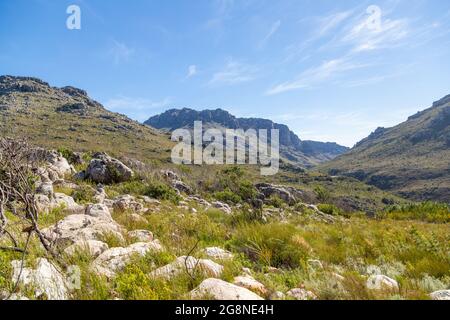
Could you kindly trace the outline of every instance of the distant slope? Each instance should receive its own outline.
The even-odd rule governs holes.
[[[158,159],[165,161],[170,158],[170,149],[172,145],[168,136],[119,114],[108,111],[99,103],[89,98],[85,91],[73,87],[55,88],[50,86],[45,82],[36,78],[24,77],[0,76],[0,135],[25,137],[31,142],[38,145],[52,148],[67,147],[77,151],[104,151],[112,154],[132,157],[142,160]]]
[[[354,177],[383,189],[393,191],[402,196],[417,200],[436,200],[450,203],[450,95],[449,95],[434,103],[432,107],[416,114],[403,123],[391,128],[379,128],[368,137],[357,144],[350,152],[323,165],[319,168],[329,171],[332,175],[342,174]]]
[[[192,128],[195,121],[202,121],[205,128],[211,127],[235,129],[278,129],[280,134],[280,142],[281,154],[290,161],[298,163],[304,166],[309,167],[329,160],[348,151],[348,148],[339,145],[335,143],[326,143],[310,141],[303,141],[285,125],[275,123],[270,120],[257,118],[237,118],[226,111],[221,109],[197,111],[191,109],[186,108],[182,109],[172,109],[148,119],[145,123],[155,128],[171,131],[180,128]]]

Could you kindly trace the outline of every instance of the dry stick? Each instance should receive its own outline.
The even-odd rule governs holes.
[[[190,277],[193,280],[195,280],[195,278],[189,271],[188,265],[187,262],[188,259],[195,250],[197,247],[200,241],[201,240],[197,240],[197,241],[194,246],[189,252],[184,262],[185,266],[186,272]],[[199,260],[197,260],[195,265],[193,269],[193,273],[194,273],[199,263]],[[195,260],[195,257],[194,258]]]

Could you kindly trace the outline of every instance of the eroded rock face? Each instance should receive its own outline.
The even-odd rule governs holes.
[[[208,276],[219,277],[222,273],[224,267],[210,260],[202,259],[198,259],[191,257],[182,256],[178,258],[172,263],[157,269],[150,273],[150,276],[160,278],[170,279],[184,272],[188,272],[193,275],[196,272],[201,272],[203,275]]]
[[[120,211],[127,211],[127,210],[135,212],[140,213],[144,211],[144,205],[140,202],[137,201],[134,196],[128,195],[123,195],[114,199],[113,206],[114,209]]]
[[[64,194],[59,193],[55,193],[49,197],[49,196],[42,194],[37,194],[35,197],[35,202],[38,209],[41,213],[48,213],[54,209],[60,208],[64,209],[67,213],[75,214],[84,213],[84,207],[76,203],[73,198]]]
[[[430,294],[431,299],[434,300],[450,300],[450,290],[439,290],[441,291],[437,291]]]
[[[197,299],[212,298],[216,300],[264,300],[264,299],[251,291],[245,288],[237,286],[219,279],[211,278],[205,280],[195,289],[191,291],[190,295],[193,299]]]
[[[43,258],[37,260],[37,264],[35,269],[25,267],[22,271],[19,282],[24,286],[34,289],[34,294],[36,298],[45,298],[49,300],[68,300],[69,294],[64,277],[56,268],[45,259]],[[21,268],[21,261],[16,260],[12,261],[13,273],[13,277],[14,281],[18,281]]]
[[[41,148],[37,148],[34,153],[35,160],[43,162],[43,167],[39,171],[39,175],[40,175],[53,182],[60,179],[64,179],[64,176],[74,174],[75,170],[61,154],[54,150],[46,150]]]
[[[96,153],[94,156],[85,172],[84,177],[86,179],[90,179],[97,183],[107,184],[125,182],[130,180],[134,175],[133,171],[120,161],[111,157],[105,153]]]
[[[114,277],[116,272],[123,270],[125,266],[129,263],[134,255],[145,256],[148,252],[153,251],[159,251],[164,250],[158,240],[155,240],[151,242],[141,242],[133,244],[125,248],[122,247],[112,248],[105,251],[99,256],[96,259],[93,263],[93,267],[98,273],[110,278]]]
[[[384,275],[373,275],[368,278],[366,285],[368,289],[375,290],[398,290],[399,288],[397,281]]]

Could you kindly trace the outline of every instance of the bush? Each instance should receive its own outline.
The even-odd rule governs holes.
[[[316,187],[315,187],[314,191],[317,197],[320,202],[325,202],[329,201],[330,197],[330,195],[329,191],[322,186],[318,186]]]
[[[303,266],[308,257],[311,250],[309,246],[306,242],[299,234],[295,227],[287,224],[275,223],[265,225],[259,223],[242,225],[238,230],[233,240],[233,245],[246,254],[249,259],[264,266],[268,266],[290,268],[297,268]]]
[[[333,205],[329,204],[320,204],[317,206],[319,210],[326,214],[331,215],[339,215],[341,214],[341,210],[337,207]]]
[[[241,202],[242,200],[242,198],[238,195],[232,192],[231,190],[227,189],[226,190],[217,192],[214,195],[215,198],[220,201],[225,202],[229,204],[236,204]]]
[[[445,223],[450,222],[450,208],[448,205],[431,202],[424,202],[422,203],[417,203],[401,206],[394,206],[390,207],[383,212],[379,216],[388,218],[396,220],[418,220],[430,222],[441,223]]]
[[[180,197],[174,189],[167,185],[159,182],[152,182],[145,186],[145,188],[143,194],[149,197],[164,200],[168,200],[177,203],[180,201]]]
[[[78,188],[74,190],[71,196],[73,197],[76,202],[83,204],[91,203],[93,202],[93,198],[95,195],[95,190],[89,185],[85,185],[81,184]]]

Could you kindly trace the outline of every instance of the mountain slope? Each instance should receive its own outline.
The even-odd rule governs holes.
[[[417,200],[434,200],[450,202],[450,94],[433,104],[433,106],[411,117],[405,122],[391,128],[379,128],[368,137],[360,142],[348,153],[333,160],[321,166],[332,174],[342,174],[351,176],[386,190],[391,190],[402,196]]]
[[[171,131],[180,128],[192,128],[195,121],[202,121],[204,128],[208,128],[213,127],[221,129],[242,129],[246,130],[251,129],[278,129],[280,136],[280,150],[282,155],[289,160],[300,164],[309,167],[329,160],[348,151],[348,148],[339,145],[335,143],[326,143],[310,141],[303,141],[285,125],[272,122],[271,120],[256,118],[237,118],[226,111],[221,109],[197,111],[191,109],[186,108],[182,109],[171,109],[159,115],[153,116],[144,123],[155,128],[168,130]]]
[[[170,158],[170,149],[172,144],[167,136],[147,126],[138,123],[122,115],[108,111],[102,105],[88,97],[85,91],[71,87],[55,88],[43,81],[35,78],[23,77],[0,76],[0,135],[26,137],[31,143],[42,146],[52,148],[66,147],[78,151],[103,151],[114,154],[136,158],[142,160],[157,159],[165,161]]]

